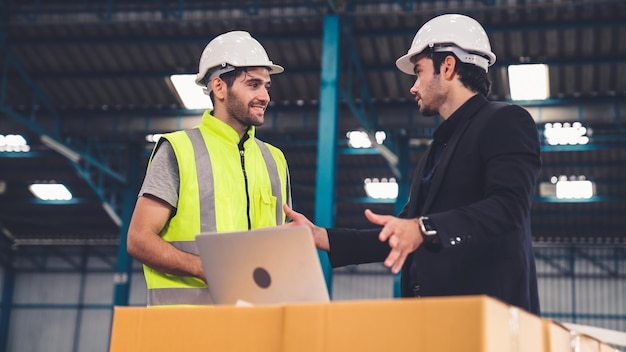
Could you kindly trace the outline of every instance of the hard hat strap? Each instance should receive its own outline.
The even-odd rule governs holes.
[[[205,82],[207,86],[211,84],[209,83],[215,78],[220,76],[225,73],[233,71],[237,68],[236,67],[226,63],[223,63],[221,66],[216,69],[210,74],[209,79]]]
[[[212,90],[211,83],[213,79],[222,75],[222,74],[230,72],[235,70],[237,68],[234,66],[230,65],[226,63],[222,63],[222,65],[216,69],[213,70],[208,79],[204,81],[203,93],[209,97]]]
[[[428,45],[432,48],[433,52],[451,52],[455,54],[458,59],[462,62],[475,65],[481,67],[488,73],[489,60],[482,56],[477,54],[471,53],[457,46],[453,45],[445,45],[440,46],[436,45]]]

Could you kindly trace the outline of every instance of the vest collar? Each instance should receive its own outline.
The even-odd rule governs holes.
[[[229,143],[239,144],[240,140],[238,133],[230,126],[224,122],[217,118],[212,114],[213,110],[206,110],[203,115],[201,122],[201,126],[208,129],[213,135],[215,135]],[[250,126],[247,132],[249,136],[249,140],[254,139],[255,135],[255,126]]]

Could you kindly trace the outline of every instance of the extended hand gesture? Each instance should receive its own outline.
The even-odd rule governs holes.
[[[329,245],[328,234],[325,228],[320,227],[313,224],[310,220],[300,213],[296,212],[287,205],[287,204],[283,205],[283,209],[288,218],[289,218],[293,221],[281,226],[304,226],[309,227],[313,235],[315,244],[317,248],[323,250],[328,251],[330,250]]]
[[[379,240],[383,242],[387,240],[391,250],[384,262],[385,266],[389,267],[394,274],[400,271],[408,255],[414,251],[422,244],[423,240],[417,219],[403,219],[388,215],[382,215],[374,213],[367,208],[365,215],[369,221],[375,224],[384,226],[379,235]]]

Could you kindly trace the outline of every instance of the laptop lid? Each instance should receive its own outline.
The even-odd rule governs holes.
[[[255,305],[314,302],[326,302],[330,301],[320,262],[310,229],[306,227],[293,226],[265,228],[250,231],[211,233],[200,233],[195,237],[210,292],[215,304],[236,304],[239,300]]]

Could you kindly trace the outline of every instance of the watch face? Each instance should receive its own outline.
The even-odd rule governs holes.
[[[436,229],[427,217],[423,217],[419,219],[422,225],[422,230],[424,233],[424,235],[431,236],[436,235],[437,233]]]
[[[424,227],[427,232],[429,232],[436,231],[436,230],[430,221],[431,220],[426,219],[424,220],[423,221]]]

